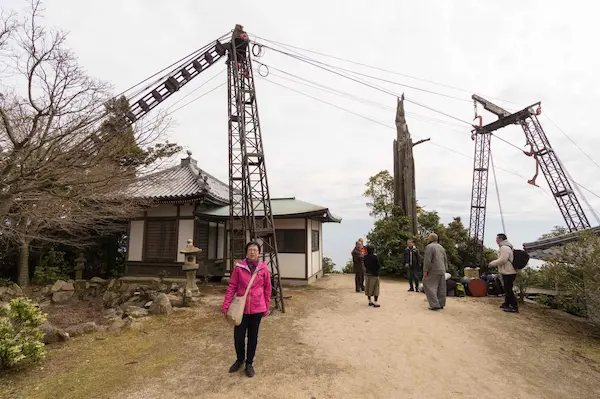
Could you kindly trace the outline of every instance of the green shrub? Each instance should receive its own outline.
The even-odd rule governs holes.
[[[13,281],[9,279],[0,277],[0,287],[9,287],[13,285]]]
[[[64,280],[68,280],[75,267],[65,260],[65,253],[61,251],[57,251],[52,248],[42,257],[39,266],[35,268],[33,281],[37,284],[51,284],[60,279]]]
[[[529,287],[534,285],[539,280],[538,278],[539,272],[529,267],[525,267],[525,268],[519,271],[516,277],[515,286],[518,290],[518,294],[520,302],[524,302]]]
[[[348,260],[342,271],[342,273],[346,274],[350,274],[354,273],[353,268],[353,262],[352,260]]]
[[[13,367],[24,362],[34,362],[42,359],[45,355],[44,345],[42,339],[44,334],[40,329],[41,325],[46,321],[46,315],[42,314],[40,310],[31,300],[24,298],[16,298],[10,301],[8,309],[0,309],[0,369],[4,369]]]

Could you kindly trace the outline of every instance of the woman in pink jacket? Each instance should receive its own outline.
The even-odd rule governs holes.
[[[248,377],[253,377],[255,373],[253,366],[253,362],[258,341],[258,332],[262,317],[268,316],[272,288],[270,275],[267,264],[258,260],[261,246],[256,242],[251,242],[246,245],[246,259],[237,262],[234,267],[226,293],[222,309],[225,319],[230,305],[235,295],[239,297],[243,296],[254,272],[256,276],[247,297],[242,323],[234,328],[234,338],[237,361],[229,368],[230,373],[237,372],[245,362],[246,364],[245,372]],[[247,356],[245,356],[245,343],[246,333],[248,337]]]

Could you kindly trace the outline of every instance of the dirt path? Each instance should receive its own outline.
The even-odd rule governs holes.
[[[368,308],[364,295],[353,292],[353,276],[331,276],[320,280],[314,287],[286,291],[293,298],[286,302],[287,312],[263,320],[255,367],[258,375],[250,380],[241,374],[229,375],[227,369],[234,359],[232,331],[217,316],[223,289],[219,287],[202,299],[204,306],[179,312],[167,319],[155,319],[118,337],[84,337],[52,352],[41,370],[32,371],[10,379],[8,386],[14,397],[39,398],[51,397],[172,398],[214,398],[237,397],[276,398],[531,398],[600,398],[600,341],[586,325],[527,306],[519,315],[500,313],[497,299],[450,298],[447,308],[440,312],[428,312],[424,294],[406,293],[407,283],[383,280],[380,309]]]

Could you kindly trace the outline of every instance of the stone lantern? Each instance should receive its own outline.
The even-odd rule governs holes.
[[[194,246],[192,239],[188,239],[186,247],[178,251],[185,256],[185,260],[182,269],[186,274],[186,283],[183,296],[183,304],[188,306],[191,302],[192,296],[199,294],[199,290],[196,284],[196,272],[200,266],[196,262],[196,257],[202,250]]]
[[[75,269],[76,280],[82,280],[83,278],[83,272],[85,268],[84,264],[86,259],[85,258],[83,254],[84,253],[80,253],[78,257],[75,260],[76,264],[74,269]]]

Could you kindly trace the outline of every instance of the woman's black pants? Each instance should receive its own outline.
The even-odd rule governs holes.
[[[259,313],[260,314],[244,314],[240,325],[234,327],[234,340],[237,358],[240,363],[246,361],[246,364],[252,364],[254,359],[255,354],[258,341],[258,333],[260,324],[263,314]],[[245,356],[245,343],[246,333],[248,338],[247,352],[247,356]]]

